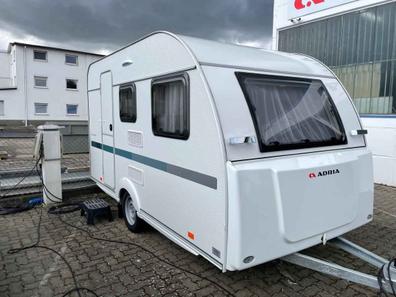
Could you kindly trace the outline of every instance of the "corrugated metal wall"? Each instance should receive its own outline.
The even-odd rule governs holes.
[[[339,77],[353,98],[360,113],[391,114],[396,114],[396,2],[379,6],[326,19],[311,23],[301,25],[288,29],[279,32],[279,50],[290,52],[308,54],[322,61],[333,69]]]

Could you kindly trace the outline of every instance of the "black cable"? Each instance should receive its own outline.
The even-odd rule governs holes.
[[[32,205],[28,203],[25,203],[19,206],[6,206],[0,207],[0,215],[7,215],[14,214],[30,210],[34,208],[34,205]]]
[[[0,215],[6,215],[13,214],[30,210],[34,208],[34,205],[30,205],[29,203],[22,203],[24,204],[13,206],[0,206]],[[13,186],[0,196],[0,199],[5,198],[9,193],[13,191],[29,176],[30,176],[37,167],[40,160],[40,158],[38,158],[32,169],[31,169]]]
[[[58,206],[53,206],[49,208],[48,213],[51,214],[64,214],[71,213],[77,211],[81,209],[80,203],[69,203],[65,204],[65,203]]]
[[[30,176],[37,167],[40,160],[40,158],[39,157],[36,161],[36,162],[33,167],[29,170],[27,174],[24,175],[13,187],[9,189],[4,193],[0,196],[0,199],[4,198],[8,194],[14,190],[29,176]]]
[[[53,203],[60,203],[62,202],[62,198],[60,198],[55,195],[51,193],[45,184],[43,179],[42,172],[38,166],[38,162],[36,165],[36,171],[40,179],[43,189],[46,194],[46,198],[52,202]],[[53,200],[50,196],[51,196],[58,200]],[[40,156],[39,161],[41,158]]]
[[[72,204],[62,205],[51,207],[48,212],[50,214],[57,214],[57,216],[62,223],[85,233],[92,239],[99,241],[128,245],[136,247],[142,250],[148,254],[155,258],[161,262],[173,268],[184,272],[191,275],[195,276],[212,284],[219,288],[223,291],[227,293],[227,295],[235,297],[235,294],[228,289],[222,285],[206,277],[183,268],[176,265],[159,257],[155,253],[143,246],[135,243],[117,240],[105,239],[93,236],[89,231],[77,226],[71,224],[65,221],[60,214],[72,212],[71,210],[61,210],[65,207],[75,207],[75,211],[79,210],[80,208],[76,203]],[[42,183],[43,188],[47,193],[47,197],[51,201],[58,203],[63,199],[55,195],[47,188],[39,171],[37,167],[37,169]],[[80,292],[76,283],[76,288],[67,292],[64,296],[65,296],[76,290]],[[48,194],[49,194],[56,199],[60,201],[54,201],[50,199]],[[96,295],[93,291],[89,291]]]
[[[88,292],[92,294],[96,297],[99,297],[96,293],[88,288],[83,287],[79,287],[77,281],[76,276],[70,264],[62,254],[61,254],[57,251],[49,247],[45,246],[39,244],[41,240],[41,231],[42,213],[42,209],[41,207],[40,212],[39,221],[37,227],[37,236],[36,241],[35,243],[31,245],[18,248],[15,248],[8,250],[8,254],[15,254],[25,250],[31,249],[35,248],[48,250],[54,253],[61,258],[68,268],[72,276],[75,287],[64,294],[63,296],[66,296],[74,292],[77,292],[78,296],[81,297],[80,291],[83,290]]]
[[[387,269],[389,280],[390,285],[392,290],[393,295],[396,297],[396,291],[394,287],[391,275],[391,267],[390,269],[392,262],[394,267],[395,267],[396,262],[396,258],[395,258],[390,261],[389,261],[387,265]]]
[[[383,286],[383,280],[385,279],[383,271],[385,266],[385,263],[379,270],[377,276],[377,280],[379,287],[379,291],[378,295],[380,296],[385,295],[383,296],[387,297],[389,296],[386,292],[386,291]]]
[[[163,263],[175,269],[197,277],[203,280],[205,280],[219,288],[223,291],[227,293],[227,295],[235,297],[236,295],[228,289],[222,285],[206,277],[176,265],[160,257],[150,250],[143,246],[132,242],[100,238],[92,235],[90,231],[80,227],[74,225],[64,220],[62,216],[58,216],[58,217],[62,223],[83,232],[87,234],[89,238],[99,241],[113,243],[128,245],[139,248],[145,252],[158,260]]]
[[[395,289],[391,275],[391,265],[395,266],[396,264],[396,258],[395,258],[390,261],[382,266],[378,272],[377,279],[380,290],[379,292],[379,296],[382,296],[389,297],[389,296],[384,287],[384,283],[388,281],[392,291],[393,296],[396,296],[396,289]],[[384,272],[385,268],[386,268],[388,276],[388,280],[386,277]]]
[[[99,241],[128,245],[137,247],[161,262],[175,269],[179,270],[207,281],[211,283],[225,292],[230,296],[236,296],[231,291],[222,285],[208,278],[178,266],[161,258],[145,247],[135,243],[117,240],[105,239],[96,237],[87,230],[64,221],[60,215],[73,212],[80,210],[80,206],[79,203],[71,203],[51,207],[48,211],[49,214],[58,215],[58,217],[62,223],[85,233],[92,239]],[[39,248],[49,250],[58,255],[66,264],[72,275],[75,287],[64,294],[62,297],[64,297],[76,291],[80,297],[81,297],[80,291],[84,290],[97,297],[99,296],[93,291],[84,287],[79,287],[74,273],[69,263],[60,253],[53,249],[48,247],[39,245],[40,239],[40,230],[42,215],[42,210],[41,208],[39,222],[37,230],[37,242],[29,246],[19,248],[11,249],[7,252],[10,254],[14,254],[26,249]],[[396,297],[396,291],[391,276],[391,265],[396,266],[396,257],[382,266],[378,272],[377,277],[379,288],[379,295],[389,296],[384,287],[383,282],[389,282],[394,297]],[[35,169],[39,177],[43,188],[46,193],[47,199],[54,203],[60,203],[62,199],[53,194],[46,186],[38,166],[41,156],[36,162],[33,168],[26,175],[4,194],[0,198],[2,198],[12,191],[30,175]],[[16,213],[32,209],[35,206],[27,205],[26,206],[4,207],[0,207],[0,215]],[[388,276],[388,280],[386,279],[384,272],[386,266]],[[58,200],[52,200],[50,196]]]

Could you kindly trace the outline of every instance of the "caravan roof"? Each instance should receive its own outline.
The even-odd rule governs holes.
[[[171,42],[177,40],[180,44],[191,56],[196,64],[237,68],[250,69],[258,71],[263,71],[304,75],[334,77],[334,75],[321,63],[307,56],[268,50],[253,47],[231,44],[175,34],[164,31],[158,31],[145,36],[138,40],[93,63],[93,64],[110,56],[146,39],[156,37],[163,37],[163,43],[167,39]]]

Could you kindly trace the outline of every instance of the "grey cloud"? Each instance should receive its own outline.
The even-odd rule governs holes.
[[[30,35],[51,43],[69,47],[77,47],[87,50],[93,50],[104,49],[113,50],[153,31],[160,30],[166,30],[182,34],[217,40],[236,42],[254,42],[264,46],[269,43],[272,32],[272,11],[273,1],[269,0],[166,0],[143,0],[139,1],[103,0],[70,0],[66,1],[50,0],[32,0],[28,1],[0,0],[0,28],[11,32],[19,38]]]

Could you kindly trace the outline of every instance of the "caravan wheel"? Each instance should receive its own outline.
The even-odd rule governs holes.
[[[142,226],[142,220],[138,217],[137,212],[133,204],[133,201],[130,195],[127,193],[124,198],[122,206],[125,223],[129,230],[136,233],[140,231]]]

